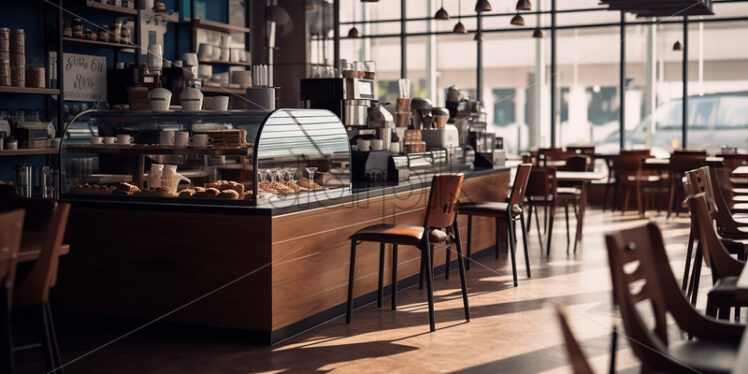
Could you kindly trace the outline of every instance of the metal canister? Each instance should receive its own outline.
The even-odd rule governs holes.
[[[25,54],[25,33],[24,29],[13,29],[10,34],[10,54]]]
[[[11,71],[10,64],[9,60],[4,60],[0,59],[0,86],[11,86]]]
[[[33,169],[31,165],[24,164],[16,166],[16,171],[17,175],[16,182],[19,194],[25,197],[32,197],[33,173]]]
[[[10,29],[6,27],[0,27],[0,52],[5,52],[6,54],[9,53],[10,49]]]

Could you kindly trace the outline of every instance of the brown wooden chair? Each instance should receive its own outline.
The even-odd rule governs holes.
[[[643,203],[643,198],[647,198],[647,194],[652,195],[664,190],[662,178],[656,173],[644,170],[643,167],[644,160],[649,157],[644,155],[644,152],[636,153],[623,154],[613,157],[612,162],[615,179],[614,194],[614,201],[617,200],[618,190],[619,186],[625,189],[623,205],[620,213],[625,214],[630,199],[631,191],[634,190],[637,202],[637,208],[643,218],[645,214],[645,207]]]
[[[748,204],[744,201],[734,201],[734,185],[731,180],[730,175],[731,171],[727,168],[722,168],[712,168],[710,169],[712,181],[714,186],[719,186],[720,188],[715,188],[715,195],[718,191],[721,196],[721,201],[720,206],[725,206],[725,214],[748,214]]]
[[[544,242],[543,231],[545,229],[546,253],[549,257],[551,244],[551,238],[557,201],[557,182],[555,169],[543,168],[538,168],[531,170],[526,191],[526,203],[528,207],[527,232],[531,232],[533,210],[535,210],[535,220],[538,233],[539,244],[542,252]],[[540,225],[539,217],[540,207],[543,207],[544,213],[544,219],[543,226]]]
[[[503,202],[496,201],[461,203],[458,208],[458,214],[468,216],[468,230],[467,253],[468,258],[471,258],[472,226],[472,216],[489,217],[495,219],[496,235],[496,250],[495,254],[498,259],[499,253],[499,237],[500,221],[504,220],[508,235],[508,239],[510,246],[510,253],[513,276],[513,283],[515,287],[518,285],[517,276],[515,255],[516,249],[516,241],[514,237],[515,227],[516,221],[519,221],[522,229],[525,261],[528,279],[531,275],[528,253],[527,232],[524,222],[524,216],[522,207],[528,182],[532,167],[532,164],[522,164],[518,167],[511,193],[507,201]]]
[[[707,165],[706,160],[706,154],[700,150],[684,150],[680,151],[676,151],[671,155],[669,172],[670,176],[670,182],[667,215],[669,219],[674,208],[678,217],[680,211],[679,207],[675,206],[676,200],[678,205],[686,198],[683,190],[681,181],[687,171],[696,169]]]
[[[605,235],[615,296],[626,333],[630,342],[633,353],[640,359],[643,373],[658,372],[681,372],[730,373],[734,364],[737,348],[745,329],[744,325],[726,323],[701,314],[690,304],[681,291],[672,272],[661,233],[656,224],[650,223],[644,226]],[[678,326],[695,339],[675,343],[670,341],[668,334],[668,313]],[[641,313],[638,304],[644,302],[651,306],[651,318]]]
[[[558,182],[557,193],[557,197],[559,205],[564,207],[565,212],[567,235],[567,254],[570,246],[569,205],[572,205],[574,213],[576,219],[579,220],[579,205],[581,204],[583,183],[577,182]],[[562,171],[583,172],[588,170],[588,167],[591,163],[591,159],[586,156],[573,156],[566,160],[566,165],[558,170]],[[575,236],[573,253],[577,253],[577,245],[579,241],[579,230],[575,230]]]
[[[594,374],[594,373],[581,348],[571,329],[564,309],[560,306],[556,306],[555,310],[561,329],[567,352],[574,374]]]
[[[465,317],[469,321],[469,309],[465,276],[464,261],[456,214],[463,177],[462,173],[457,175],[442,175],[434,176],[432,182],[423,226],[419,226],[388,224],[379,224],[366,227],[359,230],[350,236],[351,246],[346,322],[350,324],[353,308],[353,300],[354,274],[357,244],[361,242],[380,242],[380,253],[378,295],[378,306],[381,306],[383,283],[384,265],[383,261],[385,244],[388,243],[393,245],[392,287],[392,309],[396,310],[398,245],[415,246],[421,250],[421,255],[425,264],[430,331],[435,331],[432,264],[430,244],[453,240],[457,248],[458,265],[460,274]],[[449,233],[445,233],[442,229],[448,229]]]
[[[709,291],[706,314],[715,318],[718,312],[720,319],[729,319],[730,308],[735,307],[737,308],[748,305],[748,291],[737,286],[738,279],[746,262],[734,259],[723,244],[714,227],[707,205],[707,200],[705,194],[699,193],[688,198],[688,203],[693,223],[696,229],[696,237],[698,238],[706,265],[712,269],[713,288]]]
[[[62,243],[66,228],[70,209],[70,203],[58,203],[54,209],[48,227],[42,234],[41,249],[39,257],[33,264],[26,276],[16,281],[13,299],[14,307],[27,307],[38,310],[40,321],[40,328],[42,332],[42,347],[44,351],[46,364],[48,372],[61,373],[61,362],[52,313],[49,302],[49,292],[56,283],[59,263],[59,257],[62,251]],[[21,199],[29,204],[35,204],[37,199]],[[30,231],[25,231],[24,236],[33,234]]]
[[[15,277],[17,260],[19,253],[25,212],[22,210],[16,210],[6,213],[0,213],[0,366],[3,372],[11,373],[15,373],[11,319],[12,294]]]

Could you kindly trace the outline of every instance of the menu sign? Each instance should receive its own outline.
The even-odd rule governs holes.
[[[107,80],[106,57],[68,53],[63,53],[63,60],[64,84],[64,96],[66,101],[87,101],[96,102],[107,101]]]

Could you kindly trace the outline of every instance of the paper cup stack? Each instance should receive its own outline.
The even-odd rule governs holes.
[[[26,76],[25,67],[25,33],[23,29],[13,29],[10,34],[10,69],[11,85],[15,87],[25,87],[25,74]]]
[[[10,58],[10,28],[0,28],[0,86],[11,86]]]

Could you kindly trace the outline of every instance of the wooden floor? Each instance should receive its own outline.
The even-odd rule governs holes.
[[[492,256],[476,259],[468,275],[472,320],[465,324],[456,268],[448,282],[438,275],[435,285],[437,331],[429,334],[425,292],[413,288],[400,292],[398,311],[369,305],[355,311],[352,325],[346,325],[343,316],[274,347],[253,346],[214,330],[199,330],[172,326],[152,325],[110,342],[140,326],[135,322],[75,318],[58,314],[58,334],[66,373],[230,373],[377,372],[381,373],[452,372],[485,373],[565,373],[570,372],[553,310],[554,303],[566,306],[573,328],[598,372],[607,372],[611,325],[621,323],[611,308],[610,281],[603,239],[603,232],[644,224],[634,212],[623,216],[593,209],[588,211],[583,241],[576,256],[566,256],[566,232],[562,214],[557,214],[550,260],[541,255],[535,226],[530,234],[530,253],[533,277],[526,280],[522,258],[519,254],[519,288],[511,287],[511,272],[504,253],[498,261]],[[663,214],[654,218],[663,230],[673,268],[678,278],[682,272],[688,228],[686,217],[665,221]],[[41,354],[36,350],[17,355],[20,373],[41,372]],[[638,366],[632,358],[625,338],[620,338],[617,367],[619,372],[638,372]],[[701,284],[705,288],[710,284],[709,273],[705,267]],[[706,298],[701,296],[701,309]]]

